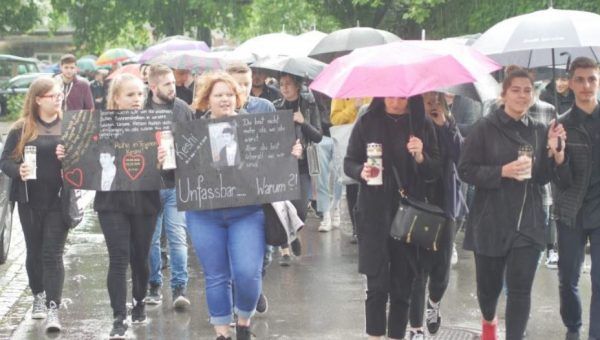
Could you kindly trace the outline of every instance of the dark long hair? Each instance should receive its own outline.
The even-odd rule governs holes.
[[[410,125],[409,130],[411,134],[416,130],[420,130],[426,118],[425,110],[424,105],[424,101],[422,95],[416,95],[408,98],[408,105],[409,123]],[[374,112],[385,113],[385,106],[384,97],[374,97],[369,106],[366,113]]]

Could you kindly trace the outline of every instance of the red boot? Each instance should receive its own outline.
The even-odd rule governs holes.
[[[497,331],[497,318],[493,318],[495,319],[491,322],[487,322],[489,321],[482,320],[482,329],[481,340],[498,340]]]

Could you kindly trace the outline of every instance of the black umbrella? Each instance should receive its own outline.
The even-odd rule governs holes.
[[[329,63],[336,58],[347,54],[357,48],[385,44],[396,41],[401,40],[398,36],[392,33],[367,27],[354,27],[335,31],[323,38],[313,49],[308,56],[324,62]]]
[[[305,78],[314,79],[322,70],[326,65],[325,63],[309,57],[300,57],[278,56],[276,57],[268,57],[255,62],[250,67],[254,69],[262,70],[274,77],[278,77],[281,72],[286,73]]]

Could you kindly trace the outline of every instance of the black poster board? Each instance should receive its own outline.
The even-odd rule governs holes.
[[[203,210],[241,206],[296,199],[300,197],[297,159],[290,154],[296,139],[292,111],[279,111],[274,113],[254,114],[246,114],[211,120],[203,119],[190,122],[176,124],[174,129],[177,163],[176,176],[177,204],[179,210]]]
[[[157,164],[157,148],[160,136],[160,131],[171,130],[172,122],[172,110],[123,110],[121,111],[70,111],[65,113],[63,118],[62,137],[66,151],[66,156],[63,162],[63,181],[67,187],[77,189],[87,189],[101,191],[133,191],[156,190],[164,188],[160,171]]]

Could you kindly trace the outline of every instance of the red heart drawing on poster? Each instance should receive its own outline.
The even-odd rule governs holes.
[[[127,153],[122,160],[122,166],[125,172],[129,178],[134,181],[142,174],[145,166],[145,160],[142,154]]]
[[[83,182],[83,171],[79,168],[75,168],[73,169],[65,172],[64,175],[64,179],[69,183],[75,187],[79,188],[82,186]]]

